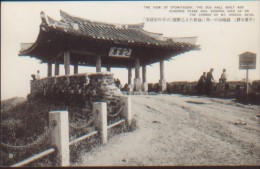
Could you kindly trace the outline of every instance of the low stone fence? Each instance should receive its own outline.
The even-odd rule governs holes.
[[[258,92],[259,94],[260,92],[260,80],[256,80],[252,82],[252,86],[253,90]]]
[[[213,83],[212,88],[212,92],[213,96],[219,97],[234,98],[239,95],[244,94],[245,94],[246,86],[245,82],[239,81],[229,81],[225,83]],[[194,95],[198,94],[197,90],[197,86],[198,82],[196,81],[192,82],[186,81],[181,81],[177,82],[173,82],[167,83],[167,92],[170,94],[183,94]],[[249,93],[260,93],[260,80],[257,80],[252,82],[253,83],[249,85]],[[153,83],[149,83],[148,86],[148,92],[159,92],[159,84],[157,83],[151,84]]]

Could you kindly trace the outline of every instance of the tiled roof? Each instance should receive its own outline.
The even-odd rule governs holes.
[[[149,32],[142,29],[144,27],[144,23],[138,24],[113,24],[101,22],[92,21],[72,16],[66,13],[67,12],[60,11],[61,18],[62,18],[60,22],[54,20],[49,18],[50,27],[54,25],[66,31],[72,33],[80,34],[84,36],[89,36],[93,38],[100,39],[105,39],[115,41],[122,41],[130,43],[140,43],[154,45],[158,45],[167,47],[184,46],[188,46],[195,45],[194,40],[196,41],[197,37],[184,38],[187,40],[184,42],[179,38],[163,38],[162,34]]]
[[[191,47],[195,45],[197,37],[173,38],[168,38],[159,33],[153,33],[143,30],[144,23],[136,24],[113,24],[93,21],[73,16],[66,13],[67,12],[60,11],[61,21],[57,21],[51,18],[52,17],[47,17],[47,27],[54,30],[59,31],[65,32],[69,34],[72,34],[76,36],[83,36],[95,39],[101,39],[111,41],[115,41],[127,43],[136,43],[146,45],[152,45],[164,47]]]
[[[29,56],[47,60],[52,58],[52,56],[55,56],[64,49],[62,45],[66,44],[66,39],[73,39],[74,41],[83,40],[87,43],[94,40],[96,44],[100,42],[105,43],[118,44],[127,45],[133,47],[138,46],[144,47],[149,50],[150,48],[155,49],[159,48],[166,51],[171,50],[173,55],[174,56],[195,49],[199,49],[199,47],[196,43],[197,37],[185,37],[181,38],[165,37],[160,33],[155,33],[149,32],[143,29],[145,23],[133,24],[116,24],[101,22],[93,21],[70,15],[66,12],[60,11],[61,20],[56,20],[48,16],[46,17],[42,11],[41,16],[42,22],[40,26],[40,32],[37,39],[35,43],[29,44],[22,44],[20,53],[18,54],[21,56]],[[159,56],[155,56],[147,63],[153,63],[163,57],[155,54]],[[156,55],[152,53],[151,55]]]

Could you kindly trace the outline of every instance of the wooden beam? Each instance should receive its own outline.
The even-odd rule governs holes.
[[[86,55],[95,55],[93,56],[97,55],[95,52],[87,51],[85,51],[73,50],[69,51],[72,53]]]

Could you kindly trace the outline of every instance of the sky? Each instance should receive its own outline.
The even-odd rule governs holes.
[[[178,22],[145,22],[144,29],[151,32],[162,33],[166,37],[187,37],[198,36],[197,44],[202,48],[198,51],[191,51],[174,57],[169,61],[165,61],[165,78],[167,82],[180,81],[197,81],[203,72],[207,72],[210,68],[214,68],[213,77],[218,80],[224,67],[227,70],[228,80],[240,80],[246,76],[246,70],[239,70],[239,59],[238,55],[247,51],[252,52],[257,54],[257,68],[249,71],[249,80],[260,80],[260,61],[259,57],[260,51],[260,1],[237,1],[209,2],[205,1],[199,2],[184,1],[184,2],[175,1],[145,2],[134,2],[90,1],[70,2],[66,2],[1,2],[1,87],[1,100],[7,99],[15,96],[22,97],[26,97],[30,92],[30,86],[31,74],[35,74],[37,70],[40,70],[42,78],[47,76],[47,64],[40,64],[40,60],[28,57],[19,57],[20,43],[30,43],[35,42],[39,32],[39,26],[41,22],[40,13],[42,10],[47,15],[55,19],[60,20],[60,9],[72,15],[92,20],[112,23],[127,24],[139,23],[144,22],[146,17],[163,17],[186,16],[187,14],[169,12],[164,10],[148,10],[143,7],[148,6],[182,6],[187,5],[195,7],[199,5],[210,6],[217,5],[221,6],[228,5],[242,5],[254,14],[255,22],[230,23],[216,22],[200,23],[190,22],[186,23]],[[147,67],[147,79],[148,83],[155,83],[159,81],[160,76],[159,67],[159,62]],[[111,70],[115,78],[119,78],[122,84],[127,83],[127,69],[112,68]],[[79,73],[90,72],[95,72],[95,68],[91,67],[83,67],[79,66]],[[64,68],[60,65],[60,74],[64,74]],[[101,71],[107,71],[103,67]],[[73,66],[70,71],[73,72]]]

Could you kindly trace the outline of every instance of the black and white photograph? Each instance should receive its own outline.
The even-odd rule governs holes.
[[[260,0],[234,1],[58,1],[47,1],[1,2],[1,92],[0,167],[67,167],[146,166],[260,166]]]

